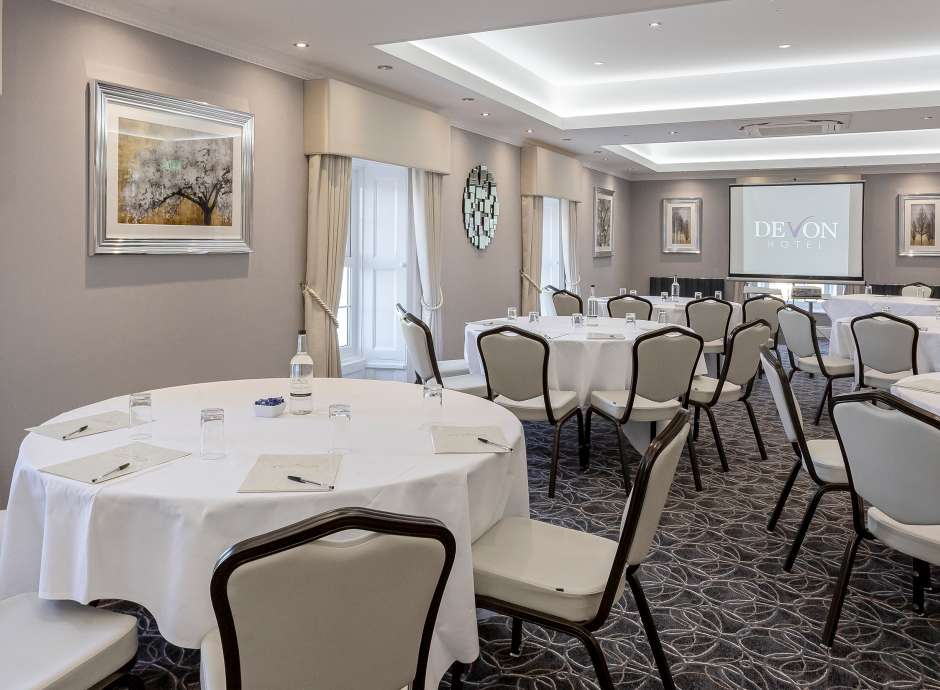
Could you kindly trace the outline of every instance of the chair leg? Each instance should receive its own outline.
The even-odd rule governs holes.
[[[585,421],[585,441],[584,464],[583,466],[585,470],[589,469],[590,465],[591,435],[591,423],[594,409],[589,407],[586,414]]]
[[[791,368],[791,369],[788,375],[788,381],[792,383],[792,379],[795,374],[797,370],[795,368]]]
[[[916,614],[921,616],[925,615],[925,592],[930,588],[930,564],[915,558],[913,560],[913,609]]]
[[[625,448],[623,427],[618,423],[616,423],[616,432],[618,443],[618,451],[624,484],[625,491],[628,497],[632,489],[632,484],[627,463]]]
[[[602,650],[597,640],[591,633],[586,630],[580,630],[576,633],[572,632],[585,646],[593,663],[598,680],[599,686],[601,690],[616,690],[605,658]]]
[[[743,402],[748,414],[761,459],[766,461],[768,457],[757,422],[753,409],[749,401],[745,399]]]
[[[689,454],[691,467],[696,491],[702,491],[702,485],[698,463],[697,455],[695,449],[693,438],[687,438],[687,446]]]
[[[729,468],[720,435],[716,419],[711,408],[706,406],[704,409],[708,417],[713,436],[719,456],[723,472],[727,472]]]
[[[522,619],[515,617],[512,618],[511,633],[511,637],[510,656],[515,657],[521,656],[522,630]]]
[[[794,538],[793,544],[785,562],[783,569],[787,572],[791,571],[802,544],[813,518],[819,503],[824,494],[837,487],[834,485],[823,485],[816,490],[808,506],[798,531]]]
[[[694,408],[694,420],[693,433],[692,435],[694,440],[697,441],[699,436],[700,416],[700,408],[696,405]]]
[[[554,429],[554,438],[551,464],[549,482],[549,490],[548,494],[550,498],[554,498],[555,492],[556,481],[559,459],[559,450],[560,442],[561,424],[555,424]]]
[[[463,677],[468,668],[468,665],[461,662],[455,662],[451,667],[450,671],[451,673],[451,682],[450,684],[451,690],[463,690]]]
[[[628,581],[656,663],[663,686],[667,690],[674,690],[675,686],[669,666],[659,638],[657,630],[641,585],[634,572],[628,572],[626,577]]]
[[[588,460],[587,455],[587,447],[585,441],[585,427],[584,414],[580,408],[579,408],[576,413],[578,429],[578,446],[579,466],[582,471],[586,469]]]
[[[827,378],[826,386],[818,407],[814,422],[814,424],[818,426],[827,401],[831,396],[833,382],[831,378]]]
[[[836,632],[855,557],[858,546],[863,538],[861,534],[856,534],[846,548],[840,573],[835,588],[823,635],[823,643],[828,647],[832,646]]]
[[[775,528],[787,500],[800,470],[802,465],[802,460],[798,457],[783,487],[775,507],[767,524],[767,530],[772,532]]]

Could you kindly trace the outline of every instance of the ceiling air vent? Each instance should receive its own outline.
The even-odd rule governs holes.
[[[746,124],[739,127],[739,131],[750,137],[777,137],[831,134],[840,132],[846,127],[846,123],[840,120],[828,119],[808,120],[770,121]]]

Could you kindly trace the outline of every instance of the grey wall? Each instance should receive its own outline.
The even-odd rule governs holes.
[[[306,188],[306,168],[302,145],[302,81],[43,0],[6,0],[3,4],[3,92],[0,96],[0,461],[0,504],[4,503],[23,428],[76,406],[136,390],[208,380],[285,375],[302,304],[296,287],[303,271]],[[224,256],[86,256],[86,163],[87,79],[100,78],[246,110],[255,113],[254,255]]]

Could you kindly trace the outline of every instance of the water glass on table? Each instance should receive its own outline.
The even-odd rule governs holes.
[[[720,290],[716,290],[714,293],[714,297],[719,300],[723,299],[723,292]]]
[[[538,323],[540,319],[539,312],[533,311],[528,313],[528,319],[530,323]]]
[[[627,289],[625,288],[619,288],[618,293],[619,296],[623,296],[627,294]]]
[[[201,411],[201,439],[200,454],[203,459],[212,460],[221,458],[225,456],[224,429],[224,410],[220,408],[206,408]]]
[[[669,293],[666,291],[662,291],[660,294],[660,298],[662,302],[667,302],[669,299]]]
[[[702,299],[703,295],[704,294],[700,291],[695,291],[693,297],[696,301]]]
[[[635,330],[636,326],[636,316],[633,312],[629,312],[625,314],[625,328],[627,331],[631,331]]]
[[[423,384],[422,395],[426,414],[430,424],[439,424],[442,416],[443,392],[443,387],[435,381],[427,381]]]
[[[152,416],[152,404],[151,393],[147,392],[142,392],[129,395],[128,412],[128,421],[131,432],[130,438],[136,440],[141,440],[150,438],[152,434],[151,430]]]
[[[509,307],[507,310],[507,320],[512,321],[516,321],[518,312],[516,307]]]
[[[873,293],[873,287],[870,285],[865,285],[864,289],[864,293],[867,295],[872,295]]]
[[[637,290],[633,289],[629,290],[629,295],[635,297],[639,294],[638,293]]]
[[[657,319],[658,323],[664,325],[668,323],[667,313],[665,309],[657,309]]]
[[[337,454],[343,454],[349,452],[351,448],[351,427],[352,409],[351,405],[342,403],[328,405],[328,414],[330,426],[331,441],[330,452]]]
[[[581,328],[584,324],[584,319],[583,314],[579,313],[575,313],[571,315],[571,323],[573,328],[577,329]]]

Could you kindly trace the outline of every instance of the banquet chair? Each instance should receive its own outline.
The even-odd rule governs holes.
[[[469,374],[469,367],[465,359],[437,360],[435,355],[436,364],[442,377],[451,377]],[[400,318],[404,318],[409,313],[400,303],[396,303],[396,310]],[[424,328],[426,333],[430,334],[430,330],[426,323],[416,317],[414,317]],[[431,336],[430,352],[434,353],[433,340],[433,336]]]
[[[693,376],[702,351],[703,337],[680,326],[670,326],[637,336],[632,349],[632,385],[624,389],[592,391],[586,422],[586,440],[588,465],[590,459],[592,414],[597,414],[613,423],[616,429],[620,462],[626,492],[631,490],[625,450],[625,433],[622,426],[630,422],[646,422],[651,424],[651,439],[656,435],[657,423],[664,423],[673,418],[678,411],[686,407]],[[694,446],[689,438],[690,459],[696,490],[702,489]]]
[[[423,690],[431,641],[443,593],[457,552],[453,534],[440,521],[359,508],[340,508],[235,544],[220,556],[211,578],[210,595],[218,626],[201,641],[201,690],[328,688],[332,690],[361,690],[370,688]],[[326,539],[345,532],[344,538]]]
[[[424,383],[432,379],[447,389],[482,397],[486,395],[486,385],[482,377],[471,374],[466,368],[463,373],[453,373],[461,368],[458,363],[467,364],[462,360],[452,360],[439,362],[436,357],[432,334],[429,327],[420,319],[397,305],[400,315],[400,325],[410,358],[415,368],[416,383]]]
[[[907,297],[913,297],[928,298],[932,297],[933,291],[933,287],[921,282],[908,283],[901,288],[901,295]]]
[[[676,688],[649,607],[636,572],[648,555],[689,429],[687,410],[678,410],[665,428],[648,446],[639,465],[635,484],[624,509],[618,541],[587,533],[521,517],[502,518],[472,545],[476,607],[512,617],[511,653],[518,656],[521,646],[523,620],[575,637],[587,648],[602,690],[613,690],[615,686],[602,650],[594,633],[605,625],[613,605],[622,598],[625,582],[629,585],[664,687],[668,689]],[[455,690],[462,687],[455,674]]]
[[[558,289],[552,293],[552,301],[557,316],[570,316],[576,313],[583,313],[583,303],[582,298],[578,295],[563,289]]]
[[[832,384],[835,379],[854,376],[855,365],[851,359],[828,354],[823,355],[819,348],[815,317],[808,312],[792,305],[787,305],[778,312],[778,318],[787,346],[791,369],[789,376],[790,380],[797,371],[820,375],[827,379],[826,385],[813,423],[818,425],[827,402],[832,396]]]
[[[855,374],[856,388],[871,387],[888,390],[901,379],[918,373],[917,366],[917,353],[919,329],[914,322],[887,313],[874,313],[853,318],[850,325],[856,348]]]
[[[786,306],[786,302],[779,298],[764,293],[745,300],[742,305],[742,311],[743,323],[747,324],[757,320],[763,320],[770,326],[771,334],[767,346],[779,354],[779,323],[778,312]]]
[[[138,678],[128,675],[135,664],[138,650],[137,621],[135,617],[69,601],[41,599],[36,593],[24,593],[0,600],[0,686],[5,689],[40,689],[131,688],[143,690],[143,682]]]
[[[488,399],[506,408],[522,421],[534,421],[547,422],[554,427],[554,435],[548,495],[554,498],[559,458],[561,426],[574,416],[577,420],[580,463],[582,468],[586,466],[586,457],[583,415],[576,392],[550,389],[548,383],[548,371],[550,352],[549,344],[543,337],[506,324],[480,333],[477,342],[485,373]]]
[[[686,318],[686,325],[701,336],[704,340],[703,353],[716,355],[719,369],[721,364],[721,356],[725,353],[726,341],[733,309],[730,302],[711,297],[689,301],[685,306]]]
[[[621,295],[610,299],[607,304],[608,316],[616,318],[624,318],[627,313],[633,313],[637,320],[650,320],[652,312],[653,306],[651,302],[645,298],[629,295]]]
[[[930,590],[930,564],[940,565],[940,502],[936,499],[940,490],[940,465],[937,461],[937,449],[940,445],[940,418],[883,391],[873,390],[838,396],[833,402],[833,421],[845,460],[852,501],[854,534],[846,549],[823,634],[824,644],[832,647],[858,546],[864,539],[881,541],[884,545],[913,558],[913,609],[919,616],[925,613],[924,592]]]
[[[766,347],[770,341],[771,327],[766,321],[761,319],[735,327],[728,338],[727,356],[717,379],[703,374],[693,377],[688,400],[695,410],[695,420],[692,444],[697,440],[700,411],[704,409],[708,417],[723,472],[728,470],[727,460],[713,408],[720,403],[741,402],[746,409],[761,458],[766,461],[767,455],[753,409],[749,401],[755,378],[760,367],[761,346]]]
[[[808,505],[785,562],[784,571],[791,571],[820,501],[825,494],[834,491],[848,491],[847,473],[837,439],[807,439],[804,433],[802,417],[799,405],[794,395],[788,378],[779,359],[765,346],[761,354],[762,363],[785,435],[795,452],[796,460],[784,485],[767,525],[767,531],[774,531],[800,469],[804,468],[817,487]]]

